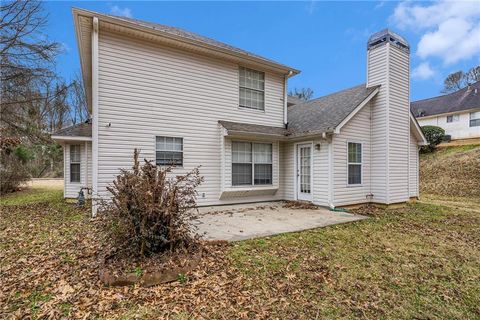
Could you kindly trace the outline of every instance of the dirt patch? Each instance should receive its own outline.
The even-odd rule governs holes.
[[[308,209],[315,210],[319,208],[318,206],[313,204],[313,203],[306,201],[285,201],[285,202],[283,205],[284,208],[299,209]]]

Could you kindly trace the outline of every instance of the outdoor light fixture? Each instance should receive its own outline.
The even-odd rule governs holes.
[[[321,144],[317,143],[319,144],[315,144],[315,150],[319,151],[320,149]]]

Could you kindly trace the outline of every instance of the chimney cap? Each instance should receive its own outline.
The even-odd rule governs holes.
[[[406,39],[391,30],[387,28],[374,34],[369,38],[367,47],[370,49],[388,43],[388,42],[409,53],[410,46]]]

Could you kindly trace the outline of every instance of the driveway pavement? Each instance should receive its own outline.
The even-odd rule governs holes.
[[[192,221],[198,228],[197,232],[202,235],[206,240],[220,240],[235,241],[261,237],[290,232],[294,232],[309,229],[355,221],[366,219],[366,217],[349,213],[331,211],[325,208],[311,209],[301,209],[283,208],[283,202],[271,202],[267,203],[213,207],[200,207],[198,217]]]

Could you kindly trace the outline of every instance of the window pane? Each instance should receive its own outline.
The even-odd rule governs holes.
[[[249,142],[238,142],[234,141],[233,143],[232,141],[232,163],[251,163],[252,161],[252,144]]]
[[[183,166],[183,138],[156,136],[156,164],[163,166]]]
[[[232,185],[236,186],[241,185],[251,185],[252,183],[252,166],[251,164],[241,163],[233,163],[232,166]]]
[[[254,184],[257,185],[261,185],[272,184],[272,165],[270,164],[255,164],[254,171],[255,171],[254,176]]]
[[[357,143],[348,143],[348,162],[351,163],[361,163],[361,156],[362,156],[361,152],[362,152],[361,148],[361,144]]]
[[[80,146],[81,145],[71,145],[70,148],[70,162],[73,163],[78,163],[81,161]]]
[[[349,164],[348,167],[348,184],[361,184],[361,165],[359,164]]]
[[[260,163],[271,164],[272,162],[272,144],[259,143],[255,143],[254,146],[254,163]]]
[[[453,121],[453,116],[447,116],[447,123],[449,123]]]
[[[80,164],[78,163],[71,163],[70,166],[70,182],[80,182],[81,173],[80,172]]]

